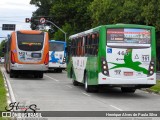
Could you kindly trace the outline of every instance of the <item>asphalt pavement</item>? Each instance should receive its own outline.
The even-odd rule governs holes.
[[[36,104],[40,111],[159,111],[160,109],[160,95],[153,94],[145,92],[146,91],[137,90],[134,94],[126,93],[122,93],[120,89],[118,88],[112,88],[102,89],[97,93],[86,93],[83,85],[77,86],[73,86],[72,84],[72,80],[67,78],[66,72],[64,71],[61,73],[45,73],[44,78],[42,79],[36,78],[36,79],[30,76],[21,76],[18,78],[9,78],[9,75],[2,69],[3,72],[6,78],[10,82],[14,95],[16,102],[24,103],[28,105],[31,104]],[[85,120],[91,120],[89,119],[96,120],[106,119],[113,120],[124,120],[121,118],[82,118]],[[60,119],[77,120],[81,120],[81,118],[49,118],[52,120],[56,119],[56,120]],[[160,77],[160,75],[158,75],[158,80]],[[131,119],[126,119],[129,120]]]

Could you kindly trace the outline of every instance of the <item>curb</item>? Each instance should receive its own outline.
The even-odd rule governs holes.
[[[160,92],[158,92],[158,93],[153,91],[148,88],[141,88],[140,90],[144,91],[148,93],[153,94],[160,95]]]
[[[16,101],[12,88],[9,80],[7,79],[5,74],[1,66],[1,71],[3,76],[4,82],[6,88],[7,94],[6,93],[7,99],[7,101],[8,105],[13,102],[17,102]]]

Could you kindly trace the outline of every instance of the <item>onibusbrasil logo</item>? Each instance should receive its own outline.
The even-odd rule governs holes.
[[[9,117],[24,118],[42,118],[42,114],[37,111],[38,110],[40,110],[37,106],[36,104],[32,104],[28,105],[18,102],[13,102],[8,105],[10,106],[6,106],[5,109],[7,112],[2,112],[2,117]]]

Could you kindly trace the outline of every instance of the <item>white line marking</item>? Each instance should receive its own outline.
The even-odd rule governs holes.
[[[83,94],[90,97],[90,95],[86,93],[82,92],[82,94]]]
[[[66,85],[67,87],[72,88],[70,85]]]
[[[110,106],[120,111],[124,111],[123,110],[115,106],[111,105]]]
[[[60,80],[58,80],[53,78],[47,75],[43,75],[57,82]]]

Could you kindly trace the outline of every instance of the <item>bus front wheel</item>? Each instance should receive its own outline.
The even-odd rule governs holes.
[[[125,87],[121,87],[121,91],[124,93],[133,93],[137,90],[135,88]]]
[[[77,81],[73,79],[72,82],[74,86],[78,86],[79,85],[79,81],[78,83]]]

